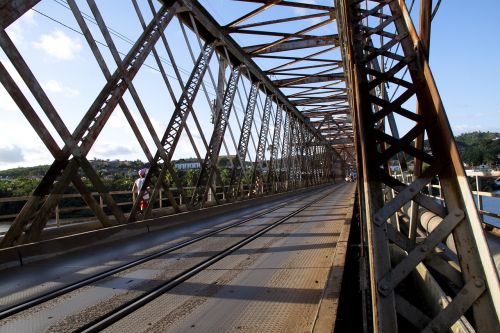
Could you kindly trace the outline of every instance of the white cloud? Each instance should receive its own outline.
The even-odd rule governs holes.
[[[24,40],[25,34],[25,29],[27,25],[29,29],[38,24],[34,18],[34,11],[28,11],[20,18],[16,21],[10,25],[6,31],[9,36],[14,43],[18,45],[22,44]]]
[[[18,110],[18,108],[16,104],[11,97],[4,88],[3,86],[0,86],[0,110],[8,112],[13,112]]]
[[[293,10],[297,16],[303,16],[307,15],[316,14],[319,12],[315,10],[312,10],[300,7],[293,7]],[[317,18],[312,18],[308,19],[308,21],[310,25],[314,25],[319,23],[326,19],[326,17],[315,17]],[[308,0],[310,1],[302,1],[309,4],[318,4],[317,2],[313,0]]]
[[[67,97],[74,97],[79,95],[80,93],[78,90],[68,87],[62,85],[59,81],[54,80],[50,80],[41,85],[45,90],[49,92],[58,93],[62,94]]]
[[[22,151],[21,148],[15,145],[10,145],[8,146],[0,147],[0,162],[5,163],[14,163],[21,162],[25,161],[25,159]]]
[[[134,152],[134,150],[128,147],[124,146],[116,145],[105,144],[101,145],[97,145],[95,148],[95,152],[102,155],[109,156],[109,159],[110,158],[117,155],[125,155],[130,154]]]
[[[106,124],[106,126],[108,125],[113,128],[118,128],[120,129],[130,127],[120,107],[118,106],[113,112]]]
[[[33,26],[33,25],[37,25],[37,21],[35,19],[35,13],[33,10],[29,10],[19,18],[16,22]]]
[[[51,34],[47,35],[45,34],[41,36],[38,42],[33,42],[33,46],[38,49],[41,49],[45,52],[50,56],[59,60],[69,60],[74,58],[75,56],[82,48],[79,38],[71,38],[64,33],[64,32],[60,30],[56,30]]]
[[[10,112],[17,111],[18,109],[17,105],[2,85],[0,85],[0,110]],[[24,84],[22,79],[10,61],[5,59],[0,59],[0,61],[6,69],[13,79],[18,86],[22,86]]]
[[[19,25],[15,25],[8,29],[7,32],[8,35],[14,44],[19,44],[23,42],[24,38],[24,32],[21,26]]]
[[[462,124],[458,124],[460,125],[454,125],[453,127],[453,131],[457,134],[465,132],[478,131],[482,129],[482,126],[480,125]]]

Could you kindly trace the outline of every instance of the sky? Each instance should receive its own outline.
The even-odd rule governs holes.
[[[430,64],[452,128],[455,134],[479,130],[500,132],[500,42],[500,25],[497,15],[500,10],[500,0],[486,0],[479,2],[460,0],[449,1],[443,0],[433,23],[431,37]],[[84,38],[69,28],[77,28],[76,22],[61,0],[44,0],[8,28],[7,32],[27,62],[71,133],[106,82],[97,65]],[[28,166],[51,163],[53,159],[43,144],[3,87],[0,86],[0,170],[21,166]],[[142,160],[146,159],[135,139],[126,139],[133,135],[122,113],[119,109],[112,116],[87,157],[92,158]],[[151,118],[152,125],[160,138],[169,120],[166,110],[171,110],[173,106],[171,99],[165,91],[161,76],[154,68],[154,59],[150,56],[145,62],[151,66],[142,69],[134,80],[134,84]],[[113,37],[118,49],[125,54],[130,48],[130,40],[134,41],[140,35],[141,27],[130,3],[125,1],[118,8],[108,1],[97,1],[107,25],[121,34],[124,38]],[[186,81],[193,63],[185,45],[173,48],[182,79]],[[221,0],[203,1],[218,21],[225,21],[225,8]],[[1,49],[0,60],[27,96],[28,90]],[[184,134],[174,157],[193,157],[194,153],[187,138]],[[61,147],[62,142],[32,98],[28,97],[32,104]],[[180,84],[175,80],[172,68],[165,64],[175,95],[180,93]],[[207,91],[206,100],[200,109],[207,109],[208,100],[215,96],[208,77],[205,81]],[[206,135],[210,131],[208,110],[199,114]],[[111,73],[116,67],[108,50],[100,46]],[[130,108],[137,121],[142,133],[147,133],[146,124],[141,120],[135,107]],[[170,35],[181,37],[182,32],[178,24],[170,24],[167,30]],[[83,13],[91,13],[83,1],[77,1]],[[150,136],[145,135],[147,144],[154,153],[154,143]],[[98,40],[104,40],[95,26],[89,25]],[[200,50],[194,37],[190,35],[195,55]],[[202,146],[200,133],[192,133],[196,144]],[[144,13],[148,12],[147,1],[139,1]],[[124,97],[129,107],[134,104],[129,93]],[[57,23],[43,15],[49,16],[61,22]],[[167,55],[163,52],[162,59],[167,59]],[[330,1],[316,1],[323,4]],[[146,15],[147,22],[152,18]]]

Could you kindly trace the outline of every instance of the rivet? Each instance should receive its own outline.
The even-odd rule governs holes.
[[[455,217],[460,217],[463,215],[459,212],[455,212],[454,216],[455,214]]]
[[[483,282],[482,279],[475,279],[474,284],[476,287],[481,288],[483,286]]]
[[[432,331],[435,332],[439,332],[440,330],[438,326],[437,325],[433,325],[431,328]]]
[[[427,252],[428,251],[428,247],[425,245],[423,245],[420,249],[421,252]]]

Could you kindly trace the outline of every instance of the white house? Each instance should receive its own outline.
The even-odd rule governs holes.
[[[199,169],[201,168],[201,166],[199,162],[176,162],[175,165],[176,169],[180,170]]]

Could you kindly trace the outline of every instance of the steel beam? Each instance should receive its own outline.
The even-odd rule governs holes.
[[[161,166],[161,170],[151,170],[146,177],[142,188],[139,194],[139,198],[143,195],[148,186],[153,185],[153,176],[157,174],[157,177],[152,194],[152,200],[158,195],[160,188],[163,184],[165,175],[168,169],[172,168],[171,161],[173,154],[178,143],[188,115],[192,107],[193,102],[197,94],[215,48],[212,43],[206,43],[200,54],[183,91],[177,103],[161,142],[168,159],[163,159],[159,151],[155,155],[154,159],[156,165]],[[138,208],[138,200],[134,205],[130,214],[130,219],[134,219]]]
[[[241,68],[238,66],[234,66],[231,72],[230,78],[224,93],[222,104],[219,108],[218,112],[215,116],[214,128],[205,159],[201,167],[201,170],[191,202],[192,208],[201,208],[206,199],[206,195],[212,182],[212,178],[217,164],[220,150],[229,119],[230,114],[233,107],[233,102],[238,82],[241,72]]]
[[[314,38],[286,41],[279,44],[271,47],[265,48],[268,44],[262,44],[244,47],[243,50],[245,52],[252,55],[261,54],[266,54],[271,53],[288,51],[316,47],[325,46],[338,45],[338,35],[330,35],[328,36],[319,36]]]
[[[272,96],[267,96],[264,108],[264,112],[260,130],[259,135],[258,143],[254,165],[252,171],[252,175],[250,187],[251,196],[254,189],[256,194],[261,193],[260,186],[264,186],[263,182],[262,169],[262,163],[265,162],[265,152],[269,127],[272,105]],[[260,173],[256,174],[260,166]],[[258,184],[255,183],[258,182]]]

